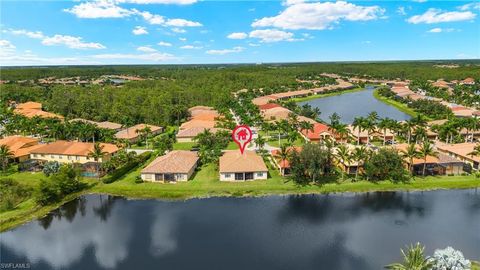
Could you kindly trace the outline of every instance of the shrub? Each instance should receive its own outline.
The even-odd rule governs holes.
[[[60,167],[59,172],[52,175],[47,179],[42,179],[40,182],[39,189],[36,194],[35,199],[39,204],[43,205],[47,205],[56,202],[60,200],[67,195],[82,189],[84,185],[80,182],[79,177],[80,174],[78,169],[77,169],[72,165],[64,165]]]
[[[452,247],[448,247],[441,250],[435,250],[434,254],[432,258],[434,263],[432,269],[435,270],[453,269],[458,270],[471,269],[471,263],[469,260],[465,259],[461,251],[453,249]]]
[[[143,181],[140,175],[135,178],[135,183],[138,184],[143,183]]]
[[[60,166],[59,162],[55,161],[52,161],[45,163],[43,167],[43,172],[47,177],[58,172],[60,168]]]
[[[21,202],[30,197],[32,189],[14,180],[9,178],[0,179],[0,211],[6,211],[14,209],[17,204]]]
[[[142,154],[137,156],[123,166],[119,168],[112,172],[109,176],[104,179],[103,178],[103,183],[109,184],[114,182],[135,168],[136,168],[146,162],[151,156],[151,152],[146,152]]]
[[[371,158],[364,165],[365,169],[365,173],[368,178],[373,181],[385,180],[389,179],[395,182],[408,180],[407,173],[403,166],[403,161],[399,154],[395,151],[391,149],[380,149],[377,153],[373,154]]]

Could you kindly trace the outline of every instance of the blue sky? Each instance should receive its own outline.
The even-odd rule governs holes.
[[[340,61],[480,58],[480,3],[476,1],[432,1],[428,0],[404,1],[305,1],[297,0],[275,1],[209,1],[187,0],[100,0],[94,1],[1,1],[0,65],[10,65],[103,64],[166,64],[221,63],[296,62],[305,61]]]

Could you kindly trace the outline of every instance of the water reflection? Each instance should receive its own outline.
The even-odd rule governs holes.
[[[148,269],[152,268],[169,269],[287,269],[380,269],[386,264],[399,259],[399,249],[405,245],[419,241],[427,245],[427,253],[432,253],[434,248],[443,248],[450,245],[463,251],[467,257],[478,260],[480,252],[480,235],[477,230],[480,219],[480,194],[475,190],[457,190],[451,191],[417,192],[396,192],[332,195],[279,196],[259,198],[217,198],[179,202],[170,202],[151,200],[132,201],[117,197],[93,195],[86,196],[67,204],[41,219],[0,235],[2,262],[30,262],[33,269]]]

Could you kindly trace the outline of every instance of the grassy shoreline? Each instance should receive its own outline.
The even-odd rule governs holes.
[[[89,180],[90,187],[82,191],[68,196],[58,203],[42,207],[35,205],[33,198],[19,204],[15,210],[0,213],[0,232],[12,229],[23,224],[42,217],[66,203],[80,196],[87,194],[104,194],[120,196],[132,199],[153,199],[182,200],[198,198],[221,197],[250,197],[280,195],[311,194],[354,193],[385,191],[419,191],[445,189],[459,189],[480,188],[480,180],[472,176],[451,176],[416,178],[407,183],[393,183],[389,181],[383,181],[376,183],[364,181],[325,184],[321,186],[314,185],[298,186],[284,178],[280,177],[276,171],[270,171],[271,176],[268,180],[234,183],[219,182],[216,170],[211,164],[198,171],[191,182],[172,184],[146,183],[136,184],[135,179],[140,172],[141,168],[135,170],[116,182],[109,184],[99,182],[93,183]]]
[[[392,106],[405,113],[413,117],[415,117],[419,114],[416,111],[410,108],[406,105],[400,102],[390,99],[379,94],[377,89],[375,89],[373,93],[373,96],[378,100]]]

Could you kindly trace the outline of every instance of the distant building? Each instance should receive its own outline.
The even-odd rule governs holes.
[[[325,140],[327,138],[335,139],[335,134],[331,128],[327,125],[320,123],[316,123],[314,124],[313,125],[313,130],[301,130],[301,135],[309,141],[313,142],[317,142]]]
[[[199,159],[197,153],[191,151],[175,150],[177,151],[172,151],[164,155],[157,158],[141,171],[141,177],[143,181],[158,182],[167,182],[186,181],[193,175]]]
[[[473,85],[475,84],[475,80],[473,78],[469,77],[459,82],[460,85]]]
[[[235,181],[258,180],[267,179],[268,174],[268,170],[264,162],[262,157],[258,155],[253,151],[246,151],[242,154],[237,150],[232,151],[227,151],[220,157],[219,164],[220,181]]]
[[[62,120],[64,119],[64,117],[60,115],[48,112],[42,110],[42,104],[37,102],[27,102],[25,103],[17,104],[14,109],[14,113],[22,115],[28,118],[38,117],[45,118],[56,118]]]
[[[78,142],[58,140],[54,142],[46,144],[41,144],[41,146],[30,151],[30,159],[47,161],[56,161],[60,163],[77,163],[84,164],[90,162],[95,162],[94,158],[89,157],[89,155],[94,149],[94,144],[86,142]],[[104,156],[97,161],[101,163],[109,160],[119,149],[115,144],[101,143],[103,153],[105,152]]]
[[[439,152],[444,153],[460,160],[471,165],[474,170],[479,170],[480,158],[479,156],[470,155],[473,151],[476,144],[472,143],[446,144],[441,142],[436,142],[436,146]]]

